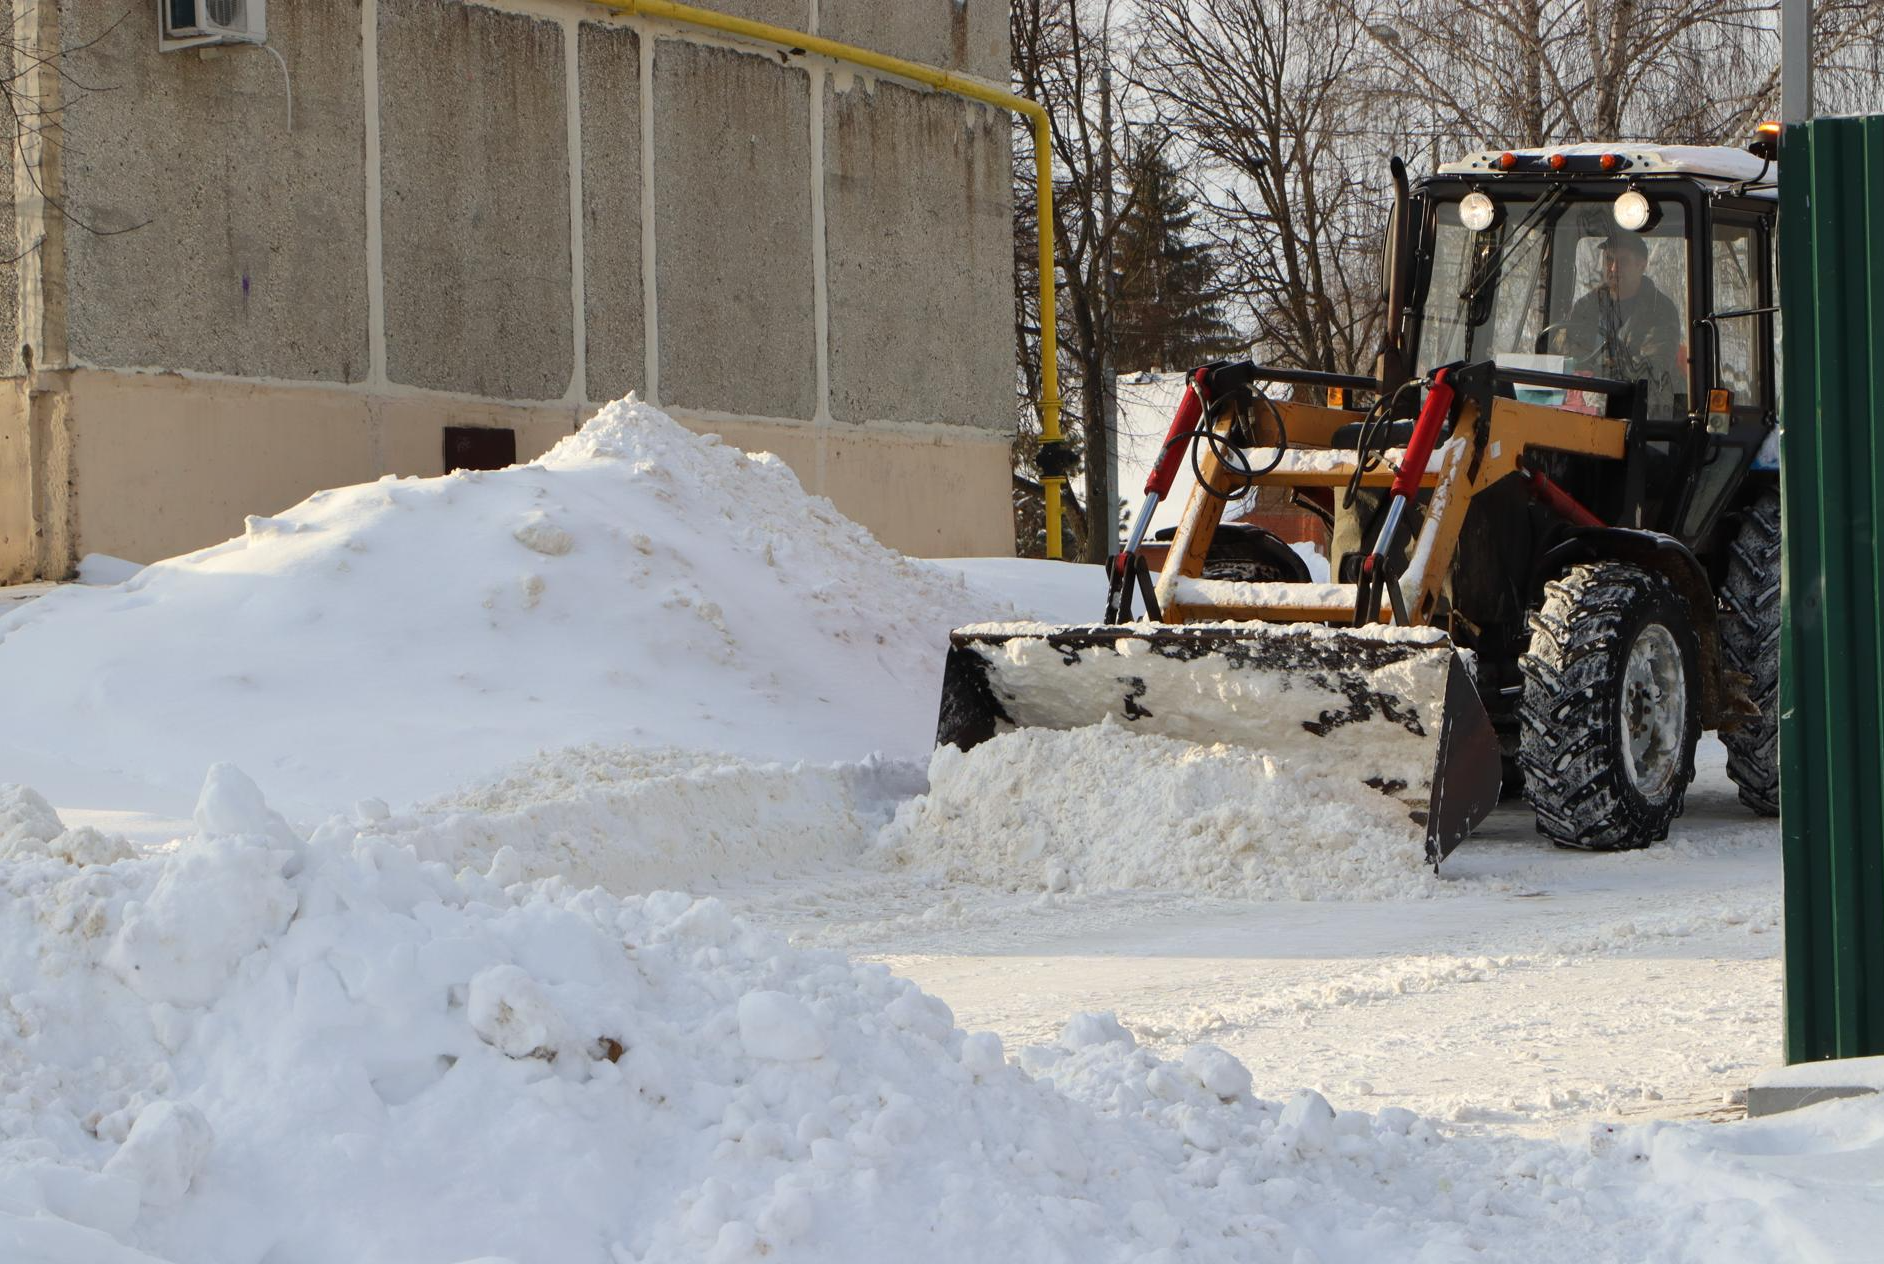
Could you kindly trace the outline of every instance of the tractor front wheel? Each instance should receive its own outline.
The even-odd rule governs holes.
[[[1562,846],[1596,850],[1639,848],[1664,838],[1683,806],[1699,732],[1698,642],[1682,598],[1663,575],[1625,562],[1580,564],[1546,586],[1545,602],[1531,617],[1531,647],[1521,661],[1524,680],[1519,754],[1526,798],[1536,812],[1538,831]]]

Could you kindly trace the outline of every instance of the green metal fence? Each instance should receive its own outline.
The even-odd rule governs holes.
[[[1884,623],[1880,613],[1880,511],[1884,509],[1884,231],[1884,117],[1819,120],[1786,130],[1780,160],[1781,293],[1784,337],[1782,462],[1783,618],[1780,696],[1781,798],[1785,885],[1786,1054],[1788,1062],[1884,1054]]]

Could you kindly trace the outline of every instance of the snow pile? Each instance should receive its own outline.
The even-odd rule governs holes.
[[[433,803],[424,812],[394,817],[380,801],[357,804],[354,818],[365,831],[412,848],[423,859],[496,872],[506,883],[559,876],[575,887],[598,885],[617,893],[715,885],[856,860],[902,801],[924,787],[921,764],[877,759],[838,765],[784,765],[685,751],[586,746],[538,756],[489,786]]]
[[[1265,753],[1232,746],[1199,746],[1108,723],[1074,730],[1019,729],[963,752],[944,746],[931,757],[929,792],[906,803],[880,837],[873,858],[887,866],[938,870],[948,878],[1019,891],[1144,888],[1259,899],[1376,899],[1428,895],[1446,890],[1424,863],[1421,836],[1398,802],[1338,770],[1282,766]]]
[[[881,968],[794,950],[737,922],[720,904],[670,893],[626,900],[451,871],[335,821],[304,842],[285,829],[246,779],[226,766],[213,775],[197,812],[201,829],[171,854],[84,868],[48,857],[10,864],[0,898],[7,1017],[0,1030],[0,1257],[23,1244],[42,1260],[114,1259],[113,1240],[161,1259],[447,1260],[477,1258],[622,1260],[878,1259],[889,1244],[911,1259],[1045,1258],[1078,1244],[1106,1259],[1195,1245],[1209,1258],[1251,1258],[1249,1184],[1307,1154],[1336,1153],[1334,1115],[1305,1124],[1252,1097],[1248,1074],[1224,1054],[1195,1049],[1181,1066],[1158,1063],[1110,1019],[1076,1019],[1058,1049],[1027,1054],[1032,1077],[1008,1062],[995,1037],[958,1032],[946,1007]],[[1377,1185],[1382,1168],[1405,1175],[1407,1211],[1428,1192],[1417,1162],[1437,1138],[1409,1118],[1349,1116],[1339,1129],[1372,1156],[1315,1181]],[[1275,1136],[1269,1151],[1229,1165],[1217,1153],[1235,1138]],[[1279,1222],[1260,1227],[1267,1249],[1294,1249],[1296,1236]]]
[[[92,828],[67,829],[45,799],[29,788],[15,785],[0,785],[0,862],[48,858],[75,865],[106,864],[131,857],[131,850],[121,838],[109,837]]]
[[[0,769],[58,801],[185,815],[204,767],[239,758],[292,816],[318,820],[363,792],[407,804],[482,778],[538,750],[591,742],[722,751],[755,759],[831,761],[925,756],[931,744],[946,632],[953,625],[1012,613],[953,574],[886,549],[822,498],[807,495],[784,463],[687,432],[651,406],[615,403],[538,462],[502,471],[381,482],[320,493],[224,544],[147,567],[118,588],[63,588],[0,619],[0,693],[22,723],[0,738]]]
[[[1447,1139],[1408,1110],[1346,1111],[1305,1090],[1283,1105],[1258,1099],[1246,1068],[1209,1045],[1164,1062],[1108,1015],[1076,1015],[1053,1046],[1007,1055],[996,1036],[958,1031],[948,1007],[880,967],[795,949],[736,920],[719,902],[670,893],[621,900],[556,881],[514,885],[441,866],[335,820],[305,840],[284,826],[242,774],[220,767],[203,792],[196,833],[167,854],[82,866],[47,852],[0,864],[0,1259],[52,1264],[229,1261],[824,1261],[1004,1259],[1359,1261],[1387,1258],[1631,1259],[1692,1245],[1712,1259],[1777,1260],[1810,1219],[1813,1185],[1770,1156],[1811,1144],[1876,1155],[1881,1133],[1872,1116],[1819,1114],[1811,1131],[1714,1140],[1717,1129],[1607,1130],[1583,1148],[1492,1137]]]

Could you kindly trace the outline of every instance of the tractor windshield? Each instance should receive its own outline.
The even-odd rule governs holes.
[[[1492,358],[1503,365],[1648,383],[1648,414],[1652,419],[1679,416],[1688,412],[1688,268],[1686,210],[1678,199],[1652,199],[1642,232],[1617,226],[1614,195],[1595,199],[1545,195],[1540,201],[1500,194],[1491,224],[1478,232],[1464,225],[1459,200],[1438,201],[1431,267],[1420,301],[1417,366],[1422,374],[1435,365]],[[1538,402],[1593,408],[1594,400],[1563,400],[1561,392],[1525,391]]]

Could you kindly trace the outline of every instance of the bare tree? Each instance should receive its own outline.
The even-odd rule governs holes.
[[[1712,144],[1738,142],[1778,104],[1778,51],[1776,0],[1337,0],[1346,22],[1372,39],[1378,52],[1369,78],[1376,93],[1428,112],[1431,129],[1466,145],[1501,146],[1621,139]],[[1816,50],[1824,90],[1834,99],[1849,99],[1877,69],[1877,43],[1884,6],[1877,0],[1834,0],[1814,6]]]
[[[1113,337],[1111,258],[1113,243],[1133,209],[1131,189],[1115,187],[1123,163],[1128,105],[1106,99],[1107,79],[1122,87],[1126,78],[1110,75],[1106,0],[1011,0],[1010,17],[1016,91],[1042,105],[1050,116],[1055,177],[1053,223],[1056,251],[1064,425],[1081,443],[1089,490],[1083,521],[1075,529],[1084,557],[1100,562],[1110,553],[1116,537],[1115,511],[1107,496],[1090,492],[1103,486],[1113,451],[1107,415],[1108,353]],[[1016,255],[1020,380],[1030,399],[1036,399],[1040,379],[1039,278],[1033,238],[1034,182],[1030,137],[1017,134],[1015,182],[1017,213]],[[1028,444],[1023,440],[1019,456],[1026,460]]]
[[[14,164],[29,193],[50,211],[57,222],[70,223],[96,236],[113,236],[143,228],[149,221],[107,229],[75,216],[61,197],[47,189],[44,177],[49,167],[55,167],[64,144],[61,116],[75,100],[107,88],[82,81],[70,71],[71,56],[104,41],[132,16],[129,7],[94,37],[72,47],[58,47],[59,40],[43,41],[34,4],[12,5],[10,22],[0,37],[0,127],[5,129],[8,153],[23,159]],[[12,264],[35,247],[29,243],[3,261]]]
[[[1189,156],[1229,271],[1228,285],[1241,299],[1252,334],[1265,357],[1295,366],[1348,372],[1371,360],[1379,332],[1378,261],[1385,202],[1369,180],[1384,177],[1386,156],[1401,133],[1394,110],[1379,110],[1357,80],[1369,37],[1338,18],[1335,0],[1144,0],[1137,81]]]

